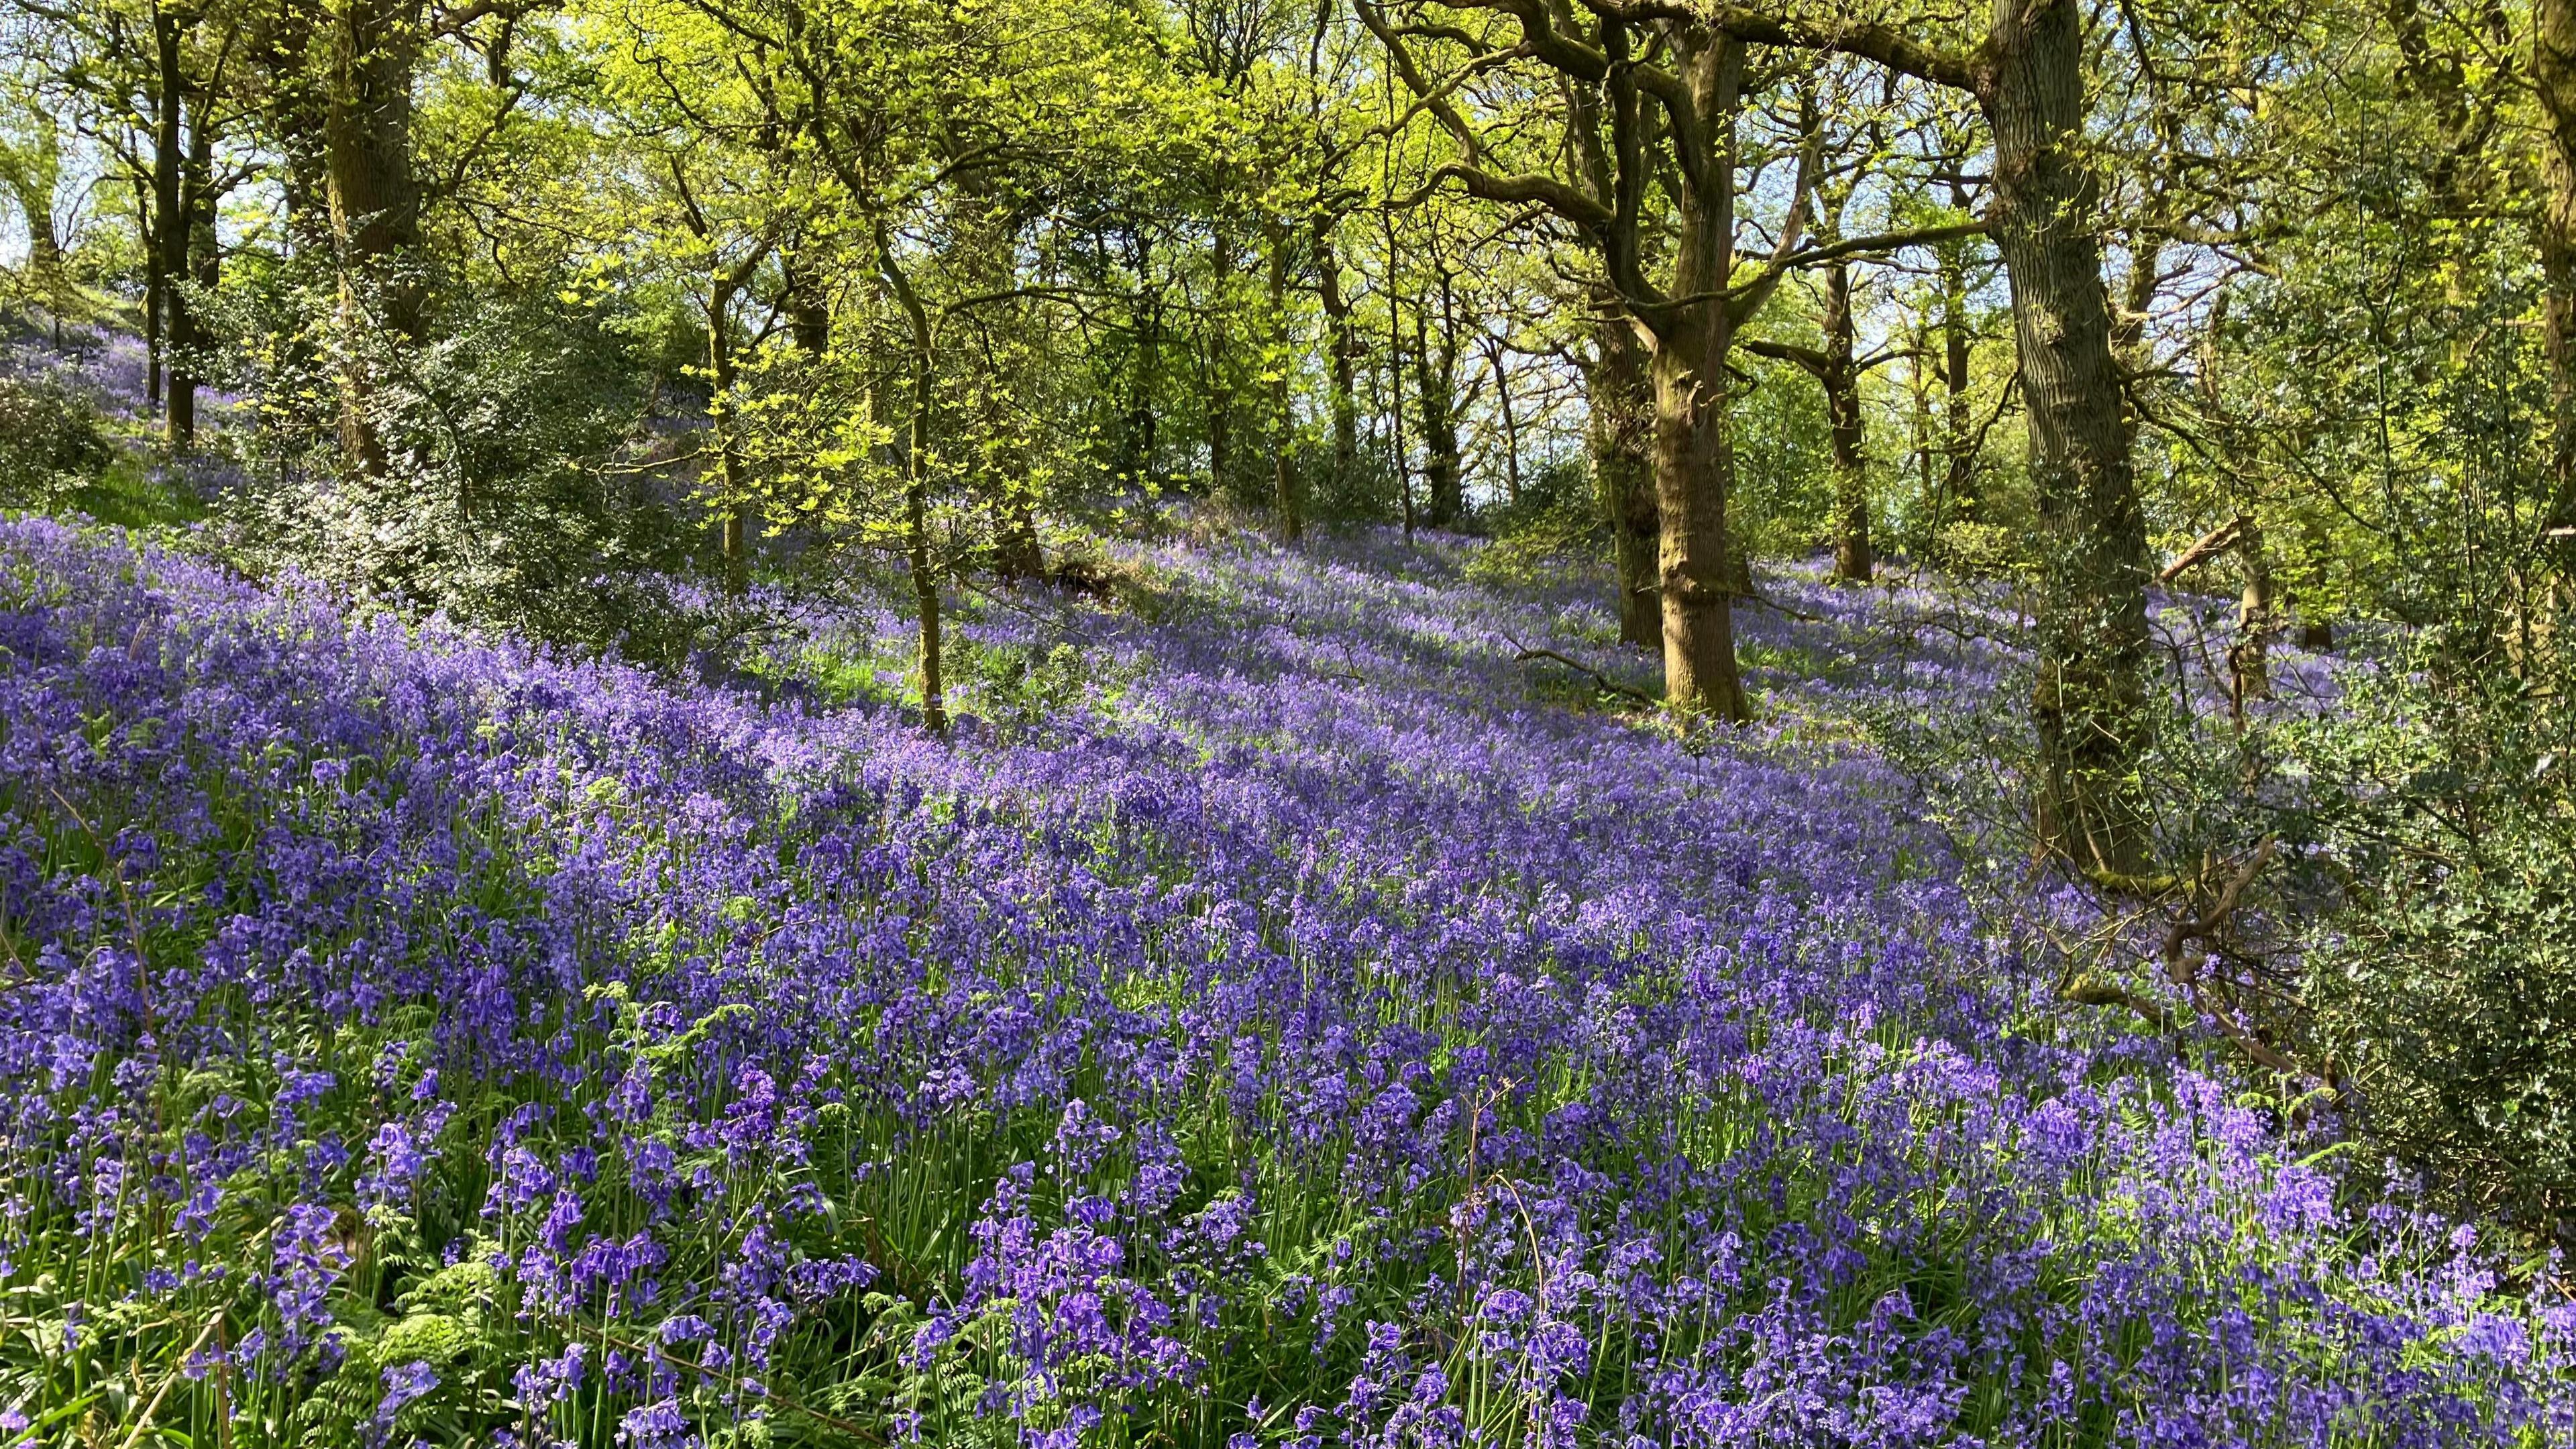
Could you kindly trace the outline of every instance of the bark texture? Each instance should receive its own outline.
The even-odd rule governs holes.
[[[1871,537],[1863,427],[1849,265],[1838,260],[1825,268],[1825,365],[1819,376],[1826,397],[1834,484],[1835,578],[1838,582],[1865,584],[1874,578],[1875,556]]]
[[[2544,120],[2541,148],[2544,191],[2538,229],[2544,283],[2543,338],[2549,364],[2552,396],[2550,529],[2576,527],[2576,0],[2532,0],[2533,77]],[[2576,578],[2576,539],[2561,539],[2548,552],[2563,596]]]
[[[1658,583],[1659,522],[1653,476],[1653,409],[1647,381],[1648,348],[1626,316],[1613,312],[1595,325],[1595,348],[1588,377],[1589,427],[1588,441],[1599,499],[1613,538],[1621,642],[1657,648],[1662,638]],[[1613,299],[1602,299],[1605,307],[1616,307]]]
[[[2109,308],[2093,221],[2098,182],[2083,156],[2084,59],[2080,18],[2072,0],[1998,0],[1990,61],[1978,91],[1994,137],[1993,234],[2010,278],[2043,558],[2036,622],[2038,675],[2032,700],[2041,775],[2034,816],[2043,845],[2089,870],[2121,876],[2142,872],[2149,845],[2148,816],[2137,771],[2146,747],[2146,537],[2132,469],[2131,433],[2112,349]]]
[[[1737,321],[1734,308],[1719,298],[1732,281],[1735,218],[1733,133],[1742,77],[1743,45],[1732,38],[1692,27],[1674,33],[1674,64],[1702,122],[1717,136],[1698,159],[1699,183],[1685,189],[1672,286],[1673,304],[1648,371],[1656,413],[1655,476],[1659,522],[1659,580],[1667,701],[1686,712],[1737,721],[1749,718],[1732,641],[1732,596],[1727,510],[1736,473],[1731,434],[1732,380],[1726,364]]]
[[[342,447],[347,466],[364,478],[382,478],[390,464],[373,417],[375,335],[398,347],[421,339],[425,322],[426,291],[419,267],[420,188],[412,163],[413,88],[423,43],[422,0],[348,0],[329,11],[332,52],[322,149],[339,283],[342,336]]]

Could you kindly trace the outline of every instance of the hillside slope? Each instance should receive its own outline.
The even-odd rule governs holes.
[[[1483,589],[1465,578],[1463,542],[1324,541],[1300,556],[1227,535],[1129,552],[1125,601],[1003,600],[968,633],[970,724],[940,745],[882,702],[898,621],[835,613],[775,656],[784,702],[347,614],[309,588],[259,588],[114,536],[22,521],[0,527],[0,1109],[2,1406],[51,1444],[144,1419],[237,1442],[925,1443],[2564,1444],[2576,1436],[2576,1310],[2501,1296],[2471,1231],[2385,1208],[2356,1213],[2236,1087],[2049,1000],[2047,970],[1988,928],[1909,785],[1836,724],[1854,699],[1973,699],[1998,687],[1982,647],[1892,649],[1862,603],[1779,580],[1814,623],[1749,609],[1747,648],[1775,724],[1689,745],[1569,700],[1528,644],[1617,668],[1592,596]]]

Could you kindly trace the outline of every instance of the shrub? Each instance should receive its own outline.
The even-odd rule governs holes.
[[[41,511],[54,508],[108,465],[111,456],[96,408],[88,395],[50,376],[0,376],[0,505]]]
[[[2438,1192],[2565,1231],[2576,1226],[2576,881],[2576,728],[2555,663],[2532,675],[2434,638],[2403,668],[2354,677],[2341,710],[2298,732],[2299,760],[2319,785],[2314,803],[2329,865],[2346,884],[2341,908],[2318,921],[2309,950],[2307,992],[2321,1045],[2333,1052],[2369,1127]]]
[[[343,343],[368,355],[378,384],[364,406],[387,461],[380,477],[355,476],[340,452],[339,379],[329,374],[332,350],[274,324],[261,333],[253,385],[262,398],[263,426],[251,449],[253,481],[224,511],[224,538],[238,559],[261,571],[292,567],[401,611],[511,627],[553,642],[673,663],[688,647],[689,621],[669,578],[688,561],[683,519],[642,469],[616,467],[645,410],[633,370],[618,341],[586,315],[543,298],[484,298],[441,316],[441,335],[414,348],[360,332]]]

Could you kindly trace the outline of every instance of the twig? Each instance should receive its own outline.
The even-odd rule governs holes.
[[[1803,622],[1816,623],[1828,622],[1823,616],[1798,609],[1780,602],[1756,590],[1730,591],[1731,598],[1759,604],[1783,615]]]
[[[180,1356],[178,1361],[164,1377],[158,1389],[143,1409],[140,1417],[124,1442],[123,1449],[134,1449],[142,1440],[164,1399],[191,1359],[216,1332],[223,1320],[224,1310],[219,1308],[195,1340]]]
[[[1646,692],[1612,679],[1595,669],[1552,649],[1520,645],[1517,640],[1511,640],[1517,652],[1514,657],[1516,662],[1543,660],[1556,663],[1586,676],[1603,692],[1633,700],[1650,707],[1660,707],[1662,702]]]

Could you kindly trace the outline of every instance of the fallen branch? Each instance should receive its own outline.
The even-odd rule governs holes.
[[[1542,660],[1555,663],[1588,677],[1603,692],[1633,700],[1650,707],[1661,707],[1662,701],[1643,691],[1613,679],[1593,668],[1552,649],[1520,645],[1517,640],[1512,640],[1516,651],[1515,662]]]
[[[2193,1011],[2210,1022],[2246,1058],[2268,1070],[2288,1076],[2315,1077],[2286,1054],[2266,1043],[2224,1007],[2207,999],[2201,990],[2199,967],[2240,906],[2250,884],[2277,855],[2276,841],[2267,838],[2231,873],[2207,907],[2178,916],[2168,929],[2160,952],[2166,978],[2189,1003]],[[2176,1013],[2161,1001],[2085,974],[2060,989],[2060,998],[2076,1004],[2130,1009],[2162,1032],[2175,1029]],[[2173,877],[2158,877],[2153,883],[2171,889]]]
[[[1816,623],[1826,622],[1823,616],[1803,611],[1782,603],[1758,591],[1746,590],[1742,591],[1730,591],[1730,598],[1759,604],[1783,615],[1803,622]]]

